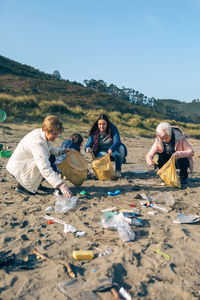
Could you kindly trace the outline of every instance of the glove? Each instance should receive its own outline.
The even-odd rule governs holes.
[[[92,150],[89,146],[86,150],[87,153],[91,153],[92,151]]]
[[[69,198],[73,196],[72,192],[68,189],[65,183],[63,183],[60,187],[60,189],[64,197]]]

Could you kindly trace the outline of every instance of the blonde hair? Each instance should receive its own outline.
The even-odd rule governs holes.
[[[171,125],[167,122],[162,122],[157,126],[156,131],[156,133],[162,137],[162,135],[163,137],[166,133],[168,136],[171,135],[172,129]]]
[[[49,115],[51,116],[47,116],[44,120],[42,124],[42,130],[44,130],[44,128],[47,132],[56,131],[60,133],[62,133],[64,130],[61,120],[55,115]]]

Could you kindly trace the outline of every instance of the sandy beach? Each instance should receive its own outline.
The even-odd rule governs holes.
[[[5,168],[8,158],[0,158],[0,183],[1,189],[0,198],[1,214],[0,223],[1,227],[0,284],[0,299],[24,299],[28,300],[39,299],[68,299],[67,294],[62,293],[58,287],[59,283],[71,280],[65,267],[57,261],[39,259],[35,254],[31,254],[33,248],[52,259],[65,261],[69,263],[77,279],[76,285],[74,284],[70,290],[71,299],[78,299],[75,295],[79,289],[94,290],[99,279],[108,276],[112,278],[114,287],[118,291],[122,286],[133,299],[166,300],[200,299],[200,282],[199,278],[200,252],[199,246],[200,226],[199,222],[192,224],[174,224],[173,220],[181,213],[188,215],[198,215],[200,206],[199,200],[200,188],[200,158],[194,158],[194,173],[189,175],[190,182],[179,189],[173,188],[163,185],[161,180],[153,169],[146,166],[145,157],[154,140],[140,137],[130,138],[121,136],[128,149],[127,162],[123,165],[122,177],[114,181],[101,181],[94,178],[86,180],[80,188],[73,186],[69,181],[65,181],[74,194],[79,197],[75,208],[65,213],[55,213],[54,209],[56,198],[54,194],[47,195],[42,192],[34,196],[26,196],[15,192],[16,182]],[[142,219],[142,226],[130,226],[135,235],[135,240],[128,242],[122,242],[117,231],[104,229],[101,224],[102,214],[101,210],[113,207],[130,210],[130,204],[134,204],[140,213],[138,218]],[[174,205],[168,208],[168,212],[159,211],[156,215],[149,214],[152,208],[141,207],[139,194],[143,193],[152,198],[160,193],[160,199],[165,191],[174,197]],[[24,135],[34,128],[29,125],[17,125],[4,123],[7,133],[7,148],[12,151]],[[55,218],[60,219],[74,227],[79,231],[85,231],[87,235],[78,237],[72,232],[64,233],[63,225],[58,223],[49,224],[44,217],[46,214]],[[88,261],[75,261],[72,256],[73,250],[92,250],[95,255],[93,259]],[[113,295],[109,289],[101,292],[95,292],[96,298],[85,297],[85,299],[114,299]],[[196,154],[200,154],[198,140],[188,139]],[[139,174],[133,173],[135,167],[146,167],[146,172]],[[91,155],[81,152],[88,161],[89,170],[91,171]],[[107,192],[120,190],[120,195],[108,197]],[[98,255],[109,247],[112,252],[102,256]],[[86,190],[86,195],[79,195],[82,190]],[[48,206],[52,206],[52,211],[45,210]],[[55,145],[59,146],[61,141],[56,141]],[[50,187],[46,180],[43,185]],[[0,143],[4,142],[2,136],[0,136]],[[139,190],[135,190],[134,186],[139,186]],[[68,137],[68,131],[64,133]]]

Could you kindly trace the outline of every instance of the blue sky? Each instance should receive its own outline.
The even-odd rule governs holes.
[[[200,0],[56,0],[0,0],[0,55],[31,66],[51,74],[58,69],[62,78],[83,83],[83,79],[101,79],[109,84],[113,83],[120,88],[123,86],[137,90],[149,97],[175,99],[189,102],[200,97],[200,86],[199,82],[200,74]]]

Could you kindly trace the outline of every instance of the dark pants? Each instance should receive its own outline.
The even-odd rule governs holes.
[[[182,178],[187,179],[188,177],[188,172],[189,162],[188,158],[178,158],[180,159],[176,159],[175,163],[176,167],[176,169],[180,169],[179,176]],[[162,153],[157,153],[159,157],[158,160],[158,165],[159,169],[170,159],[171,155],[167,154],[164,152]]]
[[[50,163],[52,168],[55,172],[58,172],[57,166],[55,164],[56,159],[54,155],[52,153],[49,158]]]

